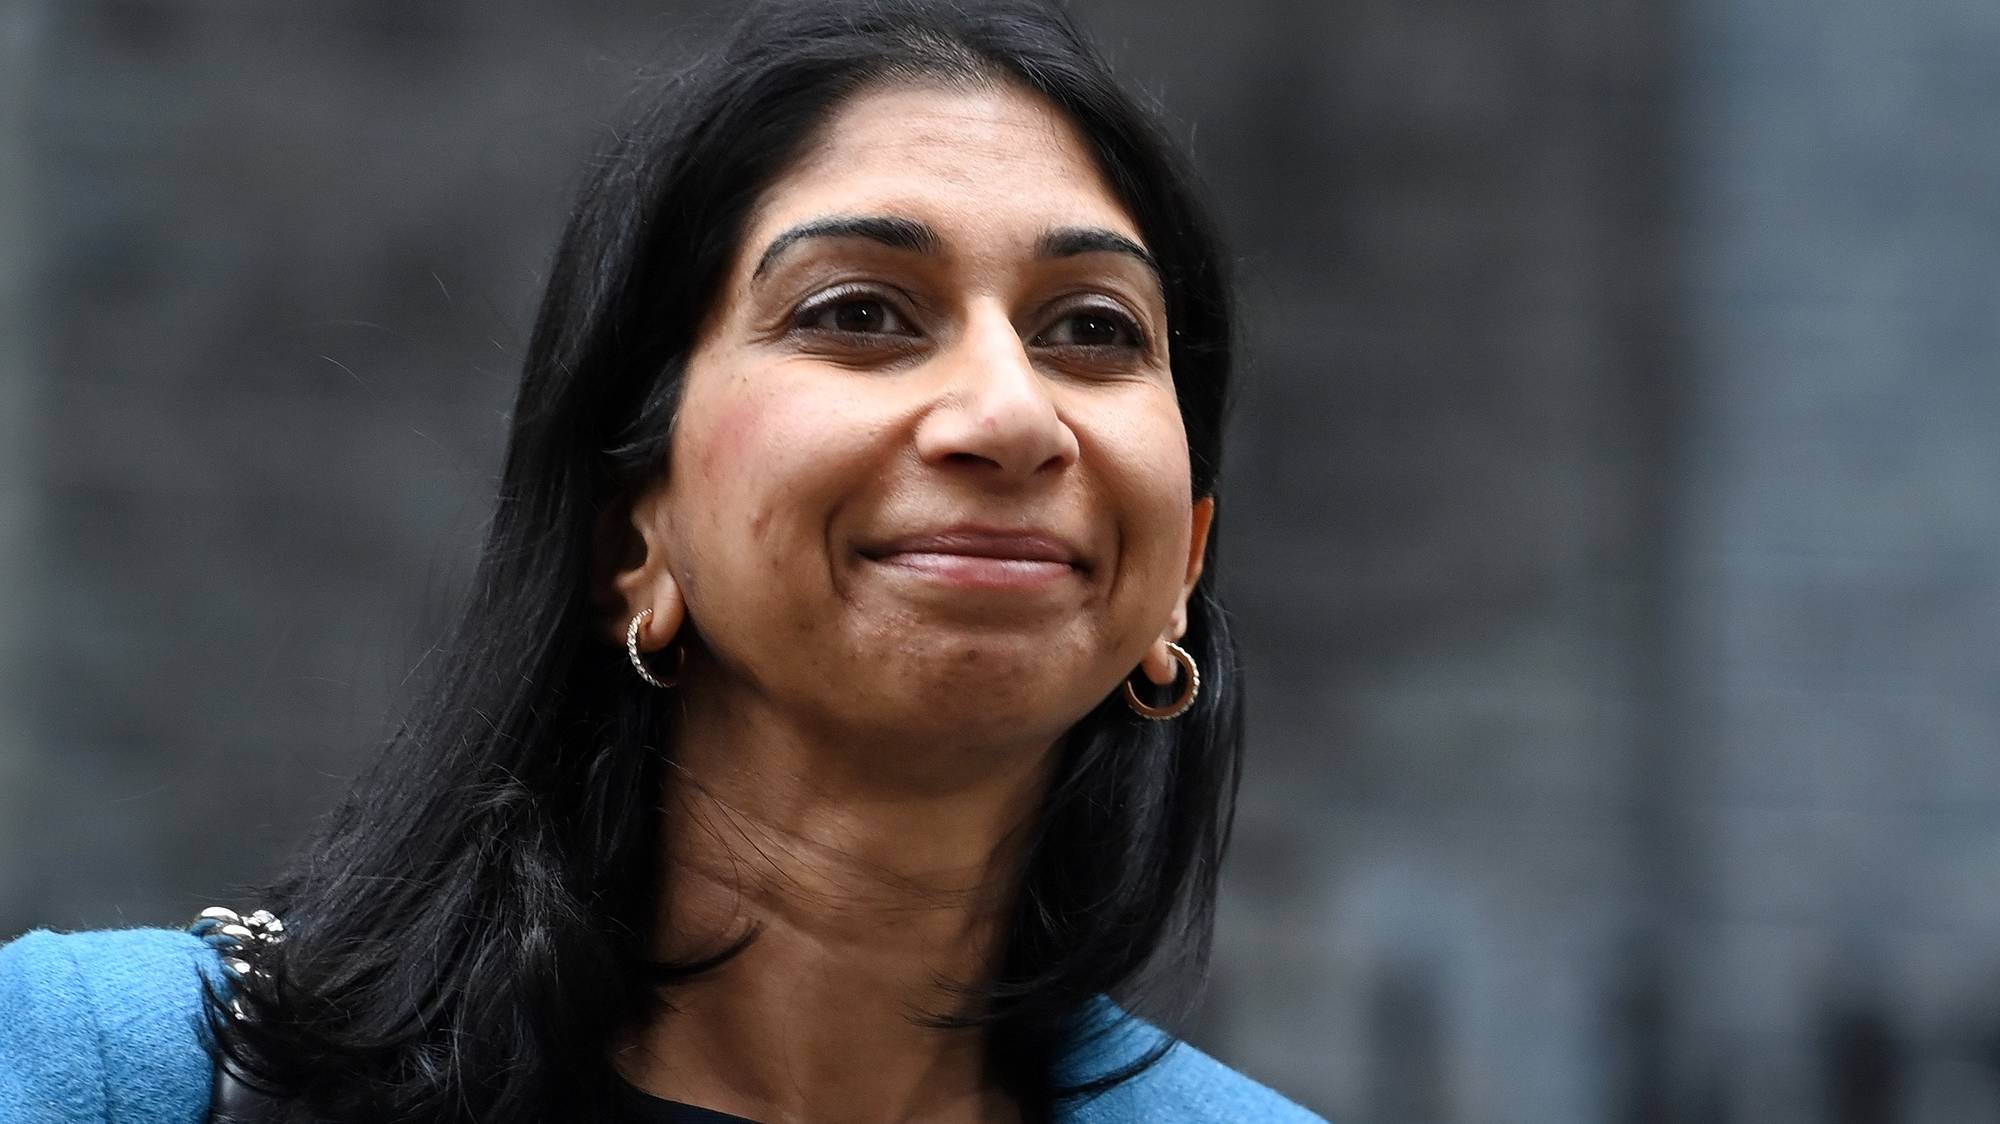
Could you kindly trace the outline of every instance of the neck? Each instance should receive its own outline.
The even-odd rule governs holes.
[[[847,739],[780,720],[768,710],[691,693],[677,738],[677,763],[667,793],[658,955],[675,960],[700,960],[754,927],[756,939],[723,967],[673,989],[670,1004],[619,1057],[626,1076],[648,1092],[764,1121],[995,1121],[1015,1119],[1010,1101],[993,1085],[983,1031],[926,1026],[927,1019],[961,1013],[959,988],[986,983],[997,967],[1023,861],[1020,844],[1046,789],[1051,747],[896,745],[875,736]],[[954,783],[946,756],[966,761]],[[921,770],[894,767],[921,753]]]

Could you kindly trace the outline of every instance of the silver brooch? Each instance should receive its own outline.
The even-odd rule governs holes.
[[[223,967],[233,980],[239,982],[254,978],[261,981],[269,977],[256,966],[258,954],[283,942],[285,929],[282,921],[268,911],[260,909],[246,916],[224,907],[209,907],[187,929],[221,954]],[[230,1004],[232,1014],[241,1017],[243,1012],[233,997]]]

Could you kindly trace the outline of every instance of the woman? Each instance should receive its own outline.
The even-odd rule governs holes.
[[[657,96],[584,189],[558,251],[527,359],[490,539],[446,671],[372,772],[262,901],[285,926],[201,924],[197,933],[37,934],[10,947],[0,982],[22,1075],[0,1079],[0,1110],[48,1112],[82,1063],[78,1027],[103,1036],[103,1112],[19,1118],[199,1120],[211,1069],[189,1016],[197,1009],[261,1119],[330,1121],[751,1120],[765,1121],[1308,1120],[1310,1115],[1132,1018],[1120,1007],[1192,978],[1204,961],[1240,751],[1238,668],[1215,590],[1211,528],[1231,341],[1221,253],[1174,154],[1061,15],[1040,3],[757,6],[718,50]]]

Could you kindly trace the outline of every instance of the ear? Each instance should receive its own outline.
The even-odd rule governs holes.
[[[645,609],[653,612],[640,626],[639,647],[643,652],[658,651],[671,643],[685,621],[685,601],[673,571],[665,504],[666,489],[663,481],[650,486],[628,506],[614,506],[599,515],[594,531],[591,589],[592,604],[599,610],[601,634],[622,648],[631,619]]]
[[[1172,684],[1179,674],[1179,666],[1168,651],[1167,642],[1180,640],[1186,633],[1188,601],[1203,572],[1207,544],[1215,513],[1215,498],[1211,495],[1195,500],[1192,507],[1191,535],[1183,585],[1169,621],[1167,630],[1149,648],[1142,660],[1141,667],[1149,681],[1163,686]]]

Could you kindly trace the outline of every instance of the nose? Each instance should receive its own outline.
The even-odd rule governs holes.
[[[996,311],[971,323],[946,353],[932,360],[942,366],[943,390],[920,424],[916,436],[918,452],[928,464],[976,466],[995,476],[1024,479],[1074,463],[1080,453],[1076,435],[1059,411],[1045,377],[1038,372],[1007,316]]]

